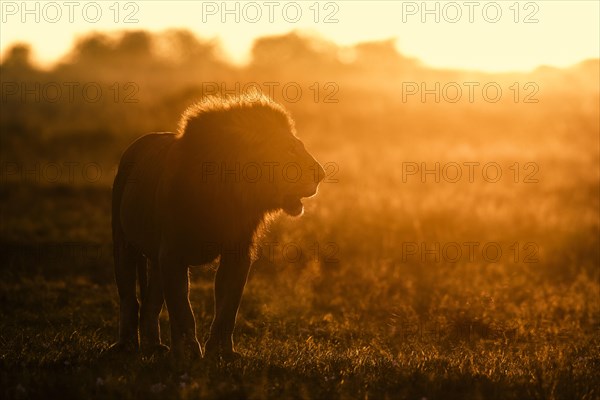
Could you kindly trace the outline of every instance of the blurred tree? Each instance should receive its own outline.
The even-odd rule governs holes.
[[[360,43],[355,46],[355,63],[356,67],[363,71],[368,71],[369,75],[375,77],[385,73],[387,80],[391,77],[402,77],[406,79],[407,74],[411,74],[418,69],[418,62],[414,59],[408,58],[399,53],[396,48],[396,38],[392,38],[384,40]]]
[[[162,39],[164,43],[164,48],[167,53],[168,58],[182,64],[191,64],[196,63],[200,60],[204,62],[212,62],[216,61],[217,57],[216,53],[218,44],[213,41],[200,41],[191,31],[178,29],[176,30],[170,30],[161,35],[159,39]]]
[[[32,70],[31,57],[31,47],[27,44],[20,44],[16,44],[7,51],[7,55],[2,62],[2,67],[14,71],[23,71]]]
[[[277,75],[288,73],[297,78],[306,74],[310,71],[313,80],[315,74],[326,74],[339,65],[336,45],[319,38],[301,35],[296,32],[292,32],[284,35],[264,37],[255,41],[252,50],[252,59],[250,67],[254,71],[259,71],[271,74],[277,72]]]
[[[105,34],[96,32],[79,39],[75,44],[70,56],[72,63],[93,63],[105,59],[112,51],[110,38]]]

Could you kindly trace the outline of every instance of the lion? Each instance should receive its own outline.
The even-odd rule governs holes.
[[[169,316],[171,345],[170,352],[178,359],[200,358],[204,355],[197,339],[195,319],[189,300],[188,266],[219,262],[214,281],[214,315],[204,352],[206,356],[236,357],[233,340],[235,321],[250,267],[255,259],[257,237],[269,218],[280,210],[291,216],[300,216],[304,211],[302,199],[314,196],[325,175],[324,170],[296,136],[294,123],[288,111],[282,106],[262,94],[247,94],[235,97],[209,97],[189,107],[182,115],[177,133],[151,133],[141,137],[126,149],[120,161],[113,187],[112,211],[115,275],[120,302],[119,313],[119,338],[110,350],[151,353],[170,350],[161,343],[159,317],[165,299]],[[141,306],[136,295],[136,281],[139,281]]]

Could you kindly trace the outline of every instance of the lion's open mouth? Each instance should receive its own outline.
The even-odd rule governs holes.
[[[303,205],[300,197],[289,195],[284,197],[284,201],[283,208],[284,212],[291,216],[297,216],[303,213]]]
[[[283,204],[282,208],[288,215],[293,216],[298,216],[302,214],[304,210],[302,199],[306,198],[310,198],[316,195],[318,189],[318,185],[309,185],[300,188],[300,190],[294,191],[294,194],[288,194],[283,197]]]

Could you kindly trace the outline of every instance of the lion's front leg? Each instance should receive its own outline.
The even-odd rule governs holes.
[[[189,298],[189,286],[188,267],[177,258],[165,252],[161,252],[159,263],[163,282],[164,295],[168,309],[171,332],[171,351],[175,358],[179,360],[195,359],[201,358],[202,354],[200,346],[196,338],[196,328],[195,321]]]
[[[249,257],[235,257],[235,255],[225,255],[221,257],[221,262],[216,274],[214,286],[215,308],[215,313],[210,332],[210,336],[206,343],[205,350],[207,355],[230,357],[235,355],[232,336],[238,311],[251,263]]]

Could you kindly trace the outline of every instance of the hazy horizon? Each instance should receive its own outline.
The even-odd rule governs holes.
[[[32,47],[34,60],[40,66],[47,67],[59,61],[73,46],[77,38],[95,31],[110,32],[141,30],[157,33],[176,28],[189,30],[203,40],[217,41],[225,58],[234,64],[243,65],[248,62],[253,42],[261,37],[285,34],[294,31],[306,32],[343,47],[365,42],[395,39],[397,52],[420,61],[426,66],[439,69],[456,69],[487,72],[526,72],[541,66],[568,67],[588,59],[600,57],[600,34],[597,19],[600,10],[598,2],[581,1],[525,2],[518,3],[506,2],[465,2],[435,1],[422,8],[421,2],[320,2],[317,9],[312,2],[273,2],[274,6],[259,2],[232,2],[223,9],[220,2],[132,2],[120,3],[117,10],[112,3],[85,2],[71,8],[61,3],[33,3],[23,8],[21,3],[4,1],[0,9],[2,21],[0,51],[4,59],[7,50],[16,43],[27,43]]]
[[[555,64],[541,63],[537,65],[520,69],[515,69],[492,70],[473,67],[446,66],[431,64],[420,58],[410,56],[398,48],[398,39],[394,38],[366,40],[343,46],[323,36],[313,32],[298,30],[291,30],[286,32],[261,36],[255,38],[244,59],[237,59],[231,55],[219,40],[204,37],[192,32],[201,42],[216,43],[216,49],[221,60],[233,66],[243,68],[248,66],[252,61],[251,50],[258,40],[273,37],[284,37],[290,35],[297,34],[303,37],[315,39],[319,41],[330,43],[338,47],[338,51],[342,53],[346,50],[351,51],[361,45],[371,43],[379,43],[389,40],[396,42],[395,50],[399,55],[411,58],[425,69],[456,71],[491,74],[529,73],[545,67],[560,69],[568,69],[591,60],[600,60],[600,56],[592,57],[586,57],[567,63],[559,65]],[[51,70],[67,59],[79,42],[94,34],[101,34],[106,35],[116,40],[128,32],[143,31],[159,37],[176,29],[172,28],[159,31],[154,31],[142,29],[130,30],[96,31],[91,31],[76,37],[66,51],[52,60],[40,60],[38,49],[31,43],[24,41],[16,41],[4,47],[0,56],[0,65],[4,62],[12,48],[24,45],[30,47],[30,61],[33,67],[42,70]],[[343,54],[338,54],[338,59],[343,59]]]

